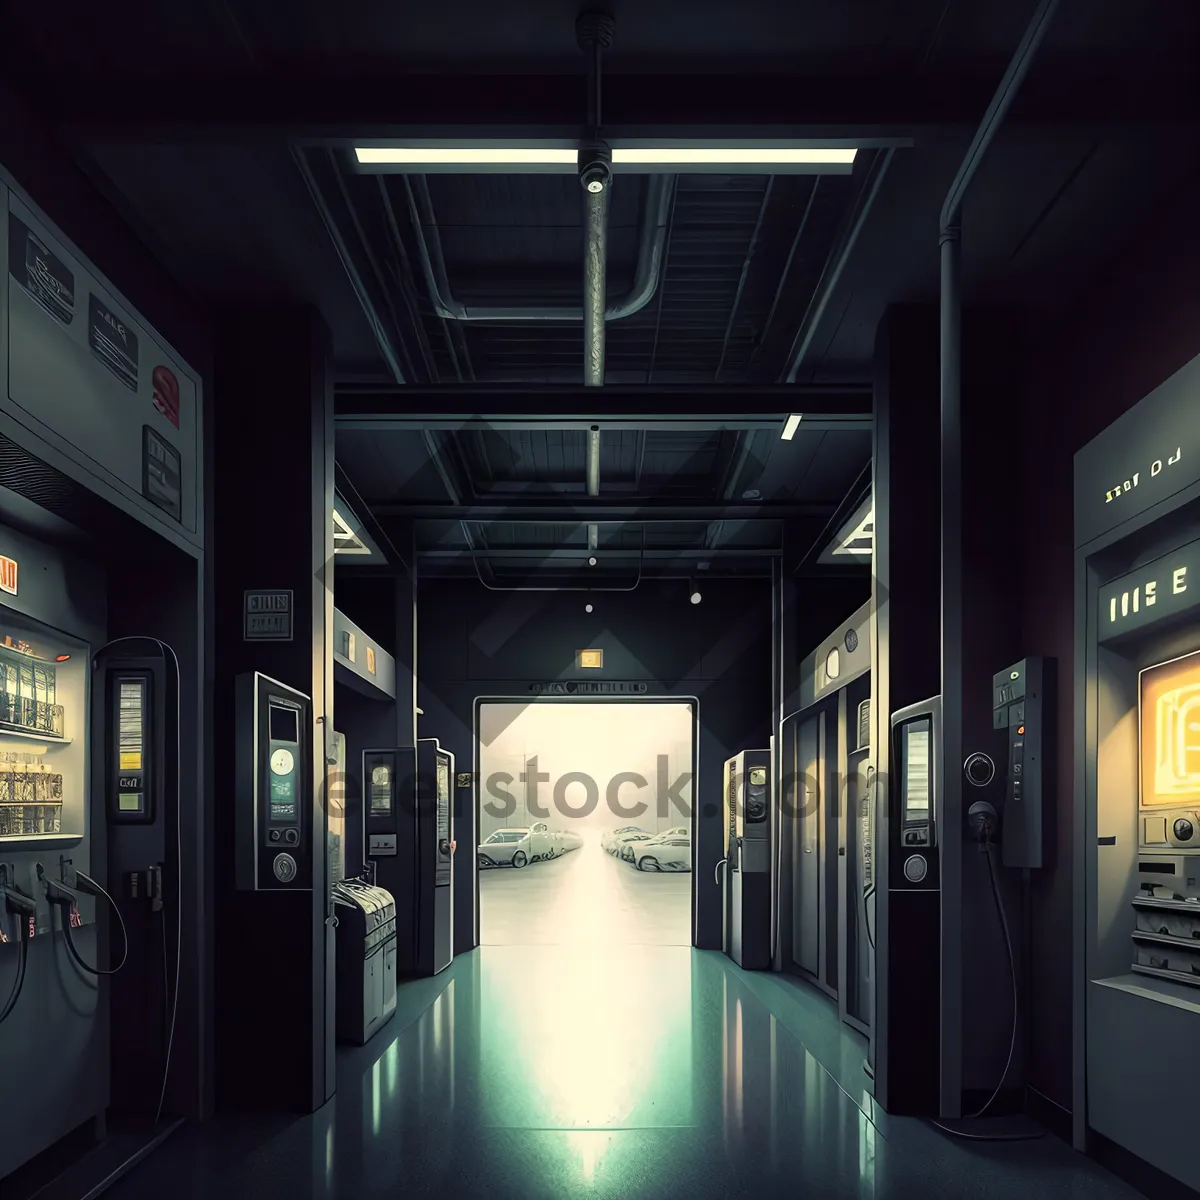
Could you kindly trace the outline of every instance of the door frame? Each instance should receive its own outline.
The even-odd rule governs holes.
[[[691,738],[692,799],[689,821],[692,856],[690,911],[691,915],[690,943],[693,948],[697,945],[698,925],[696,873],[697,811],[699,802],[700,698],[694,695],[659,694],[602,696],[584,695],[506,695],[482,694],[475,697],[472,704],[472,765],[471,786],[476,836],[481,827],[480,820],[481,799],[478,786],[481,761],[479,731],[481,707],[486,704],[519,704],[524,706],[557,704],[580,705],[613,704],[686,704],[692,709]],[[480,944],[480,902],[479,871],[476,851],[473,846],[470,858],[472,875],[473,917],[473,943],[477,948]]]

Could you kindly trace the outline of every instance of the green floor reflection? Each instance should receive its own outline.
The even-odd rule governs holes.
[[[537,1129],[618,1129],[679,1127],[693,1125],[691,951],[683,947],[626,946],[611,955],[586,942],[575,948],[562,946],[551,954],[539,947],[490,948],[480,964],[485,1002],[480,1033],[483,1122],[494,1127]]]

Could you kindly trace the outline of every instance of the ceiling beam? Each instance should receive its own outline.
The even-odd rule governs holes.
[[[418,559],[452,560],[472,558],[505,561],[561,562],[576,563],[594,556],[600,563],[625,562],[641,560],[662,562],[673,561],[708,561],[714,559],[750,559],[779,557],[781,549],[768,547],[705,549],[652,549],[640,550],[636,547],[617,551],[600,549],[589,551],[586,547],[543,549],[497,547],[479,548],[454,548],[418,549]]]
[[[71,89],[53,87],[32,75],[20,80],[52,117],[76,135],[135,140],[179,137],[325,141],[397,137],[577,137],[584,104],[577,74],[484,75],[381,72],[323,76],[312,71],[278,68],[238,75],[173,76],[171,88],[147,89],[141,81],[115,75],[73,79]],[[827,68],[773,73],[759,69],[737,74],[605,74],[604,106],[607,137],[843,137],[864,145],[898,144],[938,128],[976,125],[1005,66],[999,61],[961,64],[954,73],[833,74]],[[1085,125],[1196,120],[1196,98],[1181,81],[1183,72],[1166,68],[1130,87],[1130,65],[1091,56],[1059,61],[1021,89],[1008,122]]]
[[[836,510],[836,505],[824,504],[768,503],[734,505],[646,502],[639,504],[612,504],[601,500],[589,501],[580,500],[556,504],[540,501],[531,504],[514,501],[501,504],[428,505],[378,504],[371,507],[378,519],[401,518],[420,521],[551,524],[626,524],[681,523],[707,524],[713,521],[808,520],[825,522]]]
[[[812,386],[747,387],[660,387],[450,387],[342,388],[335,395],[335,419],[339,429],[369,430],[495,428],[584,429],[599,422],[607,429],[647,430],[779,429],[793,412],[803,414],[802,429],[870,429],[872,425],[872,396],[868,386]]]

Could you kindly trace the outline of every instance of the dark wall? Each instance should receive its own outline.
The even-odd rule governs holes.
[[[1077,450],[1200,351],[1200,229],[1194,219],[1200,180],[1195,178],[1177,193],[1176,203],[1116,261],[1062,325],[1046,332],[1032,357],[1025,389],[1024,493],[1019,504],[1028,528],[1021,560],[1025,652],[1057,657],[1059,665],[1055,855],[1047,867],[1034,875],[1033,972],[1035,978],[1030,1081],[1045,1097],[1065,1109],[1071,1108],[1072,933],[1073,659],[1073,456]]]
[[[475,581],[432,581],[418,588],[418,701],[425,714],[417,719],[419,737],[435,737],[455,754],[458,770],[474,770],[474,704],[477,696],[528,696],[530,683],[574,679],[585,675],[574,667],[577,649],[603,648],[604,670],[585,672],[588,679],[647,682],[653,694],[699,697],[699,774],[694,788],[697,816],[693,858],[696,895],[696,940],[700,948],[721,948],[720,888],[714,881],[714,868],[721,855],[721,767],[740,748],[767,746],[771,730],[772,613],[770,579],[704,583],[702,604],[690,605],[686,580],[644,584],[631,593],[574,593],[491,592]],[[475,803],[470,789],[458,790],[456,815],[455,950],[461,953],[474,945]],[[596,608],[590,615],[583,608],[589,599]]]

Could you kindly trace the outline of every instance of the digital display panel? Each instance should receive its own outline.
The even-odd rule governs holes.
[[[902,796],[904,819],[918,821],[928,819],[930,810],[931,780],[931,741],[932,723],[928,717],[910,722],[903,726],[902,775]]]
[[[392,770],[387,764],[377,764],[371,768],[369,779],[369,802],[371,814],[382,815],[390,814],[392,807]]]
[[[1143,669],[1139,676],[1139,714],[1140,804],[1145,807],[1173,806],[1200,799],[1200,650],[1186,656]]]
[[[271,705],[269,719],[269,737],[272,742],[286,742],[295,743],[299,741],[298,732],[298,712],[294,709]]]

